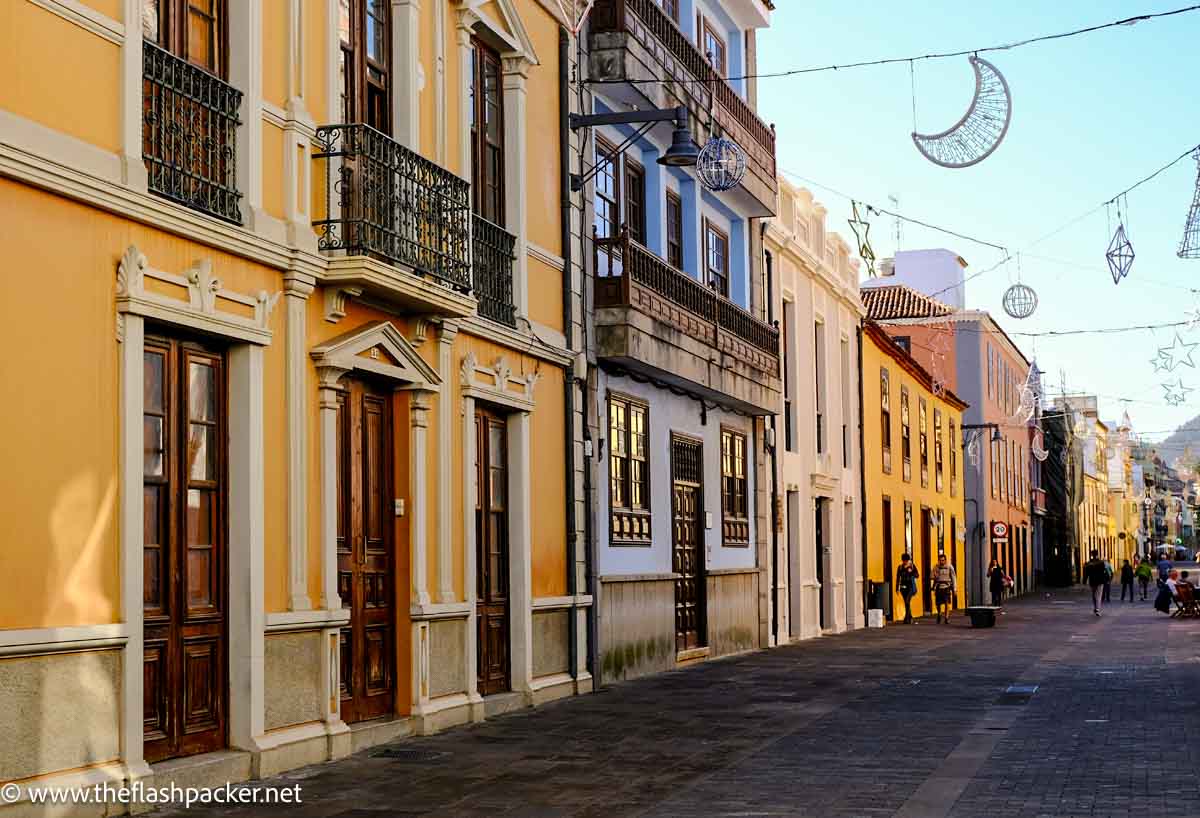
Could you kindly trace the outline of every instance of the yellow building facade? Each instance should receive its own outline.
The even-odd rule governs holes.
[[[578,250],[569,247],[562,149],[572,41],[553,0],[391,0],[82,0],[74,2],[16,0],[0,4],[0,63],[11,78],[0,90],[0,206],[9,266],[0,290],[10,310],[3,337],[31,353],[7,357],[2,372],[17,388],[3,404],[0,598],[0,719],[10,740],[0,754],[0,780],[68,786],[105,782],[237,781],[347,754],[362,747],[591,689],[587,582],[579,483],[583,400],[573,375],[579,344]]]
[[[939,555],[945,553],[958,574],[956,608],[967,604],[963,574],[965,563],[965,496],[963,483],[962,414],[967,405],[947,389],[935,395],[931,375],[872,321],[864,322],[862,337],[862,388],[867,577],[874,586],[886,582],[892,596],[885,608],[895,621],[903,618],[904,604],[896,586],[895,575],[904,553],[910,554],[918,567],[922,591],[911,599],[914,617],[934,612],[929,577]]]

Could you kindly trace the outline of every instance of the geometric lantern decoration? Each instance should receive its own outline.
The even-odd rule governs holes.
[[[1117,230],[1111,241],[1106,254],[1107,262],[1115,284],[1119,284],[1120,280],[1128,275],[1135,258],[1135,254],[1124,227],[1123,223],[1119,223]]]
[[[1003,295],[1003,307],[1006,313],[1013,318],[1022,319],[1030,317],[1036,309],[1038,302],[1037,294],[1031,287],[1018,283],[1009,287]]]
[[[746,155],[737,144],[723,137],[714,137],[708,141],[699,153],[696,166],[698,175],[707,188],[714,191],[727,191],[737,186],[745,175],[747,164]]]
[[[1181,258],[1200,258],[1200,175],[1198,175],[1194,197],[1177,254]],[[1200,148],[1192,154],[1200,166]]]

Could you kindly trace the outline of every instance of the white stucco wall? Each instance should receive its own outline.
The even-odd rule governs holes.
[[[755,458],[760,457],[751,434],[752,424],[750,418],[711,408],[707,413],[707,423],[701,426],[700,407],[696,401],[625,377],[611,377],[601,369],[598,378],[598,394],[603,400],[604,434],[607,438],[608,394],[614,392],[640,399],[649,405],[649,453],[652,542],[650,546],[612,546],[609,534],[609,448],[607,439],[601,453],[603,459],[599,471],[596,537],[600,575],[663,574],[672,571],[672,489],[670,442],[672,431],[703,440],[704,466],[703,508],[711,517],[711,525],[705,526],[705,568],[712,569],[755,567],[755,516],[751,507],[750,547],[725,547],[721,541],[721,515],[720,432],[723,425],[746,434],[747,447],[748,497],[753,501],[755,486]]]

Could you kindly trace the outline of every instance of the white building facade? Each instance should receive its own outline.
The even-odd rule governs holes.
[[[863,627],[865,614],[864,555],[862,512],[863,487],[859,374],[861,326],[865,311],[859,296],[857,260],[849,259],[850,248],[840,236],[826,231],[826,212],[809,191],[780,180],[779,212],[766,231],[766,244],[771,272],[778,285],[774,298],[780,318],[784,391],[782,419],[776,433],[783,534],[777,543],[779,572],[773,585],[782,615],[780,643]]]

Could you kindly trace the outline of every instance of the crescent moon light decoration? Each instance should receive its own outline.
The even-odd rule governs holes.
[[[975,73],[976,85],[974,97],[966,113],[954,126],[938,134],[921,134],[914,132],[912,138],[919,152],[934,164],[949,168],[964,168],[976,164],[989,156],[998,146],[1006,134],[1011,120],[1011,98],[1008,85],[1002,74],[988,61],[971,55],[969,59]]]

